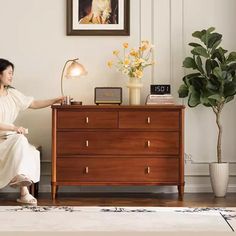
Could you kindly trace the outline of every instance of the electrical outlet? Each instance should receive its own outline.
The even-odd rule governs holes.
[[[193,162],[192,155],[190,154],[185,153],[184,156],[185,163],[188,162],[194,163]]]

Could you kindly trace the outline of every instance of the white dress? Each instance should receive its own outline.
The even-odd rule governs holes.
[[[40,160],[39,151],[36,150],[35,147],[28,143],[27,139],[24,135],[20,134],[12,134],[7,136],[7,139],[4,139],[3,136],[10,133],[5,131],[0,131],[0,188],[7,186],[12,179],[17,175],[21,174],[25,175],[29,178],[34,182],[38,182],[40,177]],[[9,88],[7,96],[0,96],[0,123],[13,124],[19,112],[27,109],[33,101],[33,97],[28,97],[24,95],[15,89]]]

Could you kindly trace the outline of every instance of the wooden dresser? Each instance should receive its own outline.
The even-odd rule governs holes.
[[[178,185],[179,197],[182,198],[184,191],[184,140],[183,136],[184,122],[184,106],[178,105],[136,106],[117,106],[113,105],[109,106],[97,106],[93,105],[89,106],[66,106],[54,105],[52,108],[52,198],[55,199],[57,190],[59,186],[86,185],[94,186],[98,185],[103,186],[121,186],[128,185],[132,186],[137,185],[143,186],[148,185]]]

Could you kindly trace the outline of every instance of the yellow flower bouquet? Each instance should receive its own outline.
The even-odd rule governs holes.
[[[154,64],[152,60],[152,55],[153,45],[150,44],[149,41],[142,41],[141,44],[137,50],[133,48],[129,50],[129,44],[127,43],[123,43],[123,46],[124,52],[122,56],[120,55],[120,51],[118,50],[113,51],[113,55],[115,56],[115,61],[112,60],[108,62],[108,66],[111,67],[114,65],[117,69],[123,73],[131,78],[137,78],[141,79],[143,76],[143,69]]]

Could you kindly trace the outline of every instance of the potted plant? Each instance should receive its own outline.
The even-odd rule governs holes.
[[[218,130],[217,149],[217,163],[210,163],[209,167],[212,187],[216,197],[221,197],[225,196],[227,190],[229,174],[229,164],[222,162],[222,143],[221,145],[223,127],[222,129],[221,116],[225,104],[233,100],[236,93],[236,52],[229,52],[220,46],[222,41],[222,35],[216,32],[214,26],[206,30],[196,31],[191,35],[201,41],[198,43],[189,43],[189,45],[194,48],[191,51],[192,57],[186,57],[183,63],[183,67],[192,69],[194,73],[187,74],[183,78],[184,84],[181,85],[178,91],[180,98],[188,97],[188,103],[189,107],[195,107],[200,104],[210,108],[214,113],[216,117],[216,126]]]

